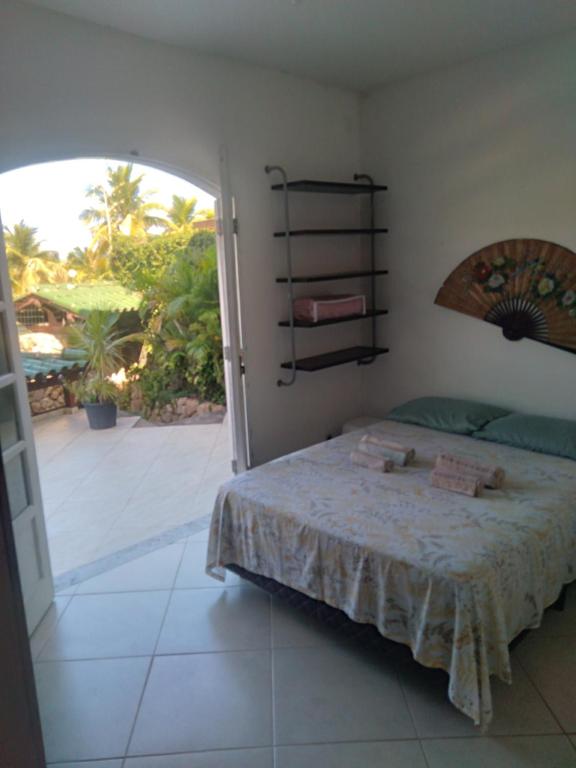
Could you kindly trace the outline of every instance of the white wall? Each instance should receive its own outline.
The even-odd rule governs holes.
[[[515,343],[506,341],[496,327],[433,304],[436,293],[451,270],[478,248],[505,238],[531,237],[554,241],[576,251],[576,38],[570,35],[543,44],[524,47],[383,89],[365,100],[362,112],[362,143],[365,166],[391,187],[380,215],[392,229],[383,249],[383,260],[391,268],[385,291],[391,312],[388,322],[391,355],[368,372],[369,394],[365,410],[383,414],[389,407],[416,396],[435,394],[473,398],[542,414],[576,417],[576,356],[527,340]]]
[[[279,222],[280,198],[272,193],[263,170],[266,163],[283,163],[291,176],[345,179],[358,169],[359,153],[358,99],[355,95],[289,76],[165,46],[7,0],[0,0],[0,172],[41,161],[78,156],[124,156],[135,148],[143,161],[155,161],[218,185],[218,147],[222,142],[228,146],[233,191],[237,200],[240,227],[239,254],[241,288],[247,344],[248,396],[254,455],[257,462],[324,438],[346,418],[360,412],[360,372],[354,365],[306,376],[289,390],[276,388],[280,362],[288,355],[288,333],[275,325],[287,313],[283,294],[273,281],[282,272],[280,243],[270,235]],[[317,337],[303,341],[309,352],[338,347],[343,340],[318,329]],[[299,203],[302,217],[312,216],[314,207],[324,222],[332,221],[342,204],[330,210],[323,201]],[[303,243],[296,257],[310,269],[319,257]],[[329,244],[324,243],[325,258],[330,258]]]

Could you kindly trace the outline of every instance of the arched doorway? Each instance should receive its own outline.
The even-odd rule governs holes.
[[[221,156],[222,182],[220,186],[170,168],[163,163],[148,161],[143,162],[131,155],[124,158],[115,155],[105,160],[123,163],[137,160],[138,164],[170,173],[212,195],[216,205],[218,269],[219,275],[220,305],[222,309],[222,331],[224,347],[226,390],[230,419],[234,466],[242,471],[248,465],[247,432],[241,366],[232,363],[240,358],[241,341],[234,259],[233,202],[227,190],[225,155]],[[14,525],[19,554],[21,572],[27,572],[24,593],[27,600],[28,621],[30,629],[34,627],[52,598],[52,585],[43,543],[45,529],[42,508],[42,498],[37,470],[33,436],[26,413],[22,366],[15,356],[17,341],[13,328],[11,338],[6,340],[12,349],[12,368],[9,372],[13,379],[8,386],[13,386],[18,393],[11,399],[14,423],[20,425],[21,438],[18,442],[22,459],[21,475],[22,487],[27,489],[30,504],[23,504],[16,517]],[[14,325],[14,310],[7,281],[8,272],[5,268],[2,277],[4,319],[6,327]],[[9,474],[11,455],[3,457]],[[29,516],[22,515],[27,509]]]

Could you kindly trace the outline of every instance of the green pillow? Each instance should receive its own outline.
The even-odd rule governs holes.
[[[458,434],[471,435],[493,420],[510,414],[509,410],[495,406],[458,399],[439,397],[423,397],[408,402],[393,409],[386,418],[395,421],[417,425],[434,429]]]
[[[548,417],[517,414],[512,414],[493,421],[473,436],[477,438],[537,452],[566,457],[576,460],[576,421]]]

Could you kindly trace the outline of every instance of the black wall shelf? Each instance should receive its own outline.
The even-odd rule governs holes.
[[[265,166],[266,173],[279,173],[283,183],[272,185],[271,190],[283,192],[284,229],[273,233],[275,238],[283,238],[286,250],[286,276],[276,278],[276,282],[287,285],[289,305],[289,320],[279,321],[279,326],[290,329],[291,360],[280,365],[291,372],[289,380],[278,380],[278,386],[290,386],[295,383],[297,371],[313,372],[353,362],[363,365],[369,365],[379,356],[390,351],[376,344],[377,318],[386,315],[389,311],[375,307],[376,291],[376,277],[388,274],[388,270],[376,269],[375,235],[386,234],[388,229],[375,227],[375,193],[387,190],[386,186],[374,184],[373,180],[368,174],[356,174],[353,182],[330,182],[314,180],[288,181],[287,174],[281,166]],[[370,294],[367,313],[312,322],[295,320],[293,312],[294,293],[292,285],[345,279],[370,278]],[[311,236],[343,236],[368,236],[370,240],[370,263],[368,268],[321,274],[292,276],[292,238]],[[293,229],[290,223],[290,195],[293,192],[349,195],[369,195],[370,218],[368,227],[343,228]],[[371,320],[371,344],[367,346],[355,346],[305,358],[296,359],[296,328],[313,328],[366,319]]]
[[[385,234],[389,230],[385,228],[372,229],[372,228],[348,228],[346,229],[314,229],[292,230],[289,233],[290,237],[313,236],[329,236],[352,235],[362,235]],[[287,237],[285,231],[274,232],[274,237],[281,238]]]
[[[388,314],[388,310],[382,309],[378,309],[374,310],[369,310],[364,314],[360,314],[350,315],[343,317],[320,320],[316,322],[299,320],[294,320],[294,327],[299,328],[313,328],[353,321],[367,319]],[[277,324],[282,327],[290,327],[290,321],[281,321]]]
[[[312,180],[299,180],[286,183],[287,190],[298,192],[302,192],[352,195],[372,193],[387,190],[387,186],[342,182],[332,182]],[[271,189],[277,191],[281,191],[285,188],[283,184],[274,184]]]
[[[348,348],[296,360],[295,363],[296,370],[308,372],[313,372],[348,363],[355,362],[370,361],[377,356],[388,353],[388,349],[384,348],[365,346],[356,346]],[[282,369],[292,369],[292,362],[286,362],[281,364]]]
[[[388,275],[388,270],[377,270],[373,271],[353,271],[333,273],[328,273],[321,275],[297,276],[292,277],[292,283],[311,283],[358,278]],[[275,278],[277,283],[288,283],[288,277]]]

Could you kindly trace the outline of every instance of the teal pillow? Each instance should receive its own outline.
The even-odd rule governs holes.
[[[493,421],[481,430],[475,433],[474,437],[484,440],[500,443],[523,449],[570,458],[576,460],[576,421],[548,417],[517,414],[512,414]]]
[[[439,397],[423,397],[408,402],[393,409],[386,418],[395,421],[417,425],[434,429],[458,434],[471,435],[493,420],[510,414],[509,410],[495,406],[458,399]]]

